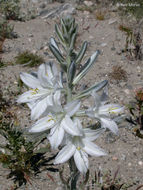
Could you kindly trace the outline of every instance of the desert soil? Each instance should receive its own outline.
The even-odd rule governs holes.
[[[121,50],[124,49],[126,36],[123,32],[119,30],[119,25],[124,23],[123,22],[116,12],[110,11],[106,11],[104,20],[102,21],[96,19],[95,14],[86,11],[82,12],[75,9],[74,14],[76,21],[79,25],[79,34],[77,40],[77,51],[85,40],[89,42],[88,49],[85,59],[98,49],[100,50],[101,54],[91,70],[84,78],[81,85],[85,84],[85,85],[90,86],[90,85],[105,79],[109,80],[109,93],[110,101],[121,104],[121,105],[125,106],[125,112],[128,116],[128,112],[126,106],[133,97],[134,95],[134,89],[138,86],[143,85],[143,61],[132,60],[124,54],[120,54]],[[10,99],[13,103],[13,107],[9,108],[14,110],[22,127],[29,127],[32,123],[30,119],[30,110],[26,107],[15,103],[17,96],[17,80],[19,77],[20,72],[29,72],[38,68],[23,67],[22,65],[10,65],[15,61],[15,57],[21,52],[28,50],[42,56],[46,62],[51,61],[57,62],[56,61],[48,48],[48,43],[51,36],[55,36],[54,29],[54,25],[60,21],[60,16],[56,15],[51,18],[44,18],[41,14],[34,19],[24,22],[16,21],[12,21],[9,23],[14,24],[14,30],[18,37],[18,38],[5,41],[3,48],[4,52],[2,55],[4,61],[8,62],[8,66],[4,67],[0,69],[0,86],[6,98]],[[108,132],[96,141],[97,144],[108,152],[107,156],[100,158],[90,158],[90,166],[92,173],[100,167],[101,167],[103,172],[110,170],[114,173],[119,166],[119,176],[122,182],[127,184],[131,184],[134,186],[127,188],[130,190],[135,190],[135,188],[143,183],[143,140],[136,137],[132,134],[132,126],[123,120],[119,126],[119,136],[115,136],[109,132]],[[39,190],[52,190],[57,188],[57,182],[59,185],[58,174],[49,173],[54,177],[56,184],[48,177],[47,172],[43,172],[37,177],[32,179],[32,185],[28,184],[27,187],[24,186],[18,189]],[[127,80],[115,81],[117,80],[110,79],[109,74],[112,70],[112,66],[120,65],[127,73]],[[10,190],[13,184],[11,180],[7,179],[7,173],[9,172],[0,166],[0,190]],[[47,5],[42,9],[47,10],[61,6],[62,4],[54,2]],[[35,2],[35,7],[42,7],[40,1]],[[89,102],[85,102],[85,106],[89,106]],[[92,189],[90,182],[89,185],[89,189]],[[73,8],[76,4],[72,4]],[[23,88],[23,92],[27,89]]]

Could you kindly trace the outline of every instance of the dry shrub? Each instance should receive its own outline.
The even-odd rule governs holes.
[[[118,81],[123,80],[127,80],[127,72],[121,67],[123,66],[119,66],[117,65],[112,67],[112,71],[113,72],[109,73],[109,77],[112,81],[112,79]]]
[[[99,20],[104,20],[105,18],[104,14],[105,16],[104,12],[98,11],[96,13],[96,19]]]

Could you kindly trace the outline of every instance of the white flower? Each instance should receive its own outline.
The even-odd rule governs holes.
[[[20,75],[21,79],[27,86],[31,88],[31,89],[20,96],[19,97],[17,101],[19,103],[27,103],[31,110],[31,119],[36,119],[40,117],[46,110],[49,106],[53,106],[53,101],[55,101],[59,102],[60,98],[60,91],[62,87],[61,77],[57,70],[56,66],[54,64],[50,63],[45,63],[47,64],[42,64],[39,68],[37,73],[35,74],[21,73]]]
[[[90,117],[98,119],[101,123],[101,127],[106,128],[107,128],[113,132],[114,134],[118,134],[118,127],[114,120],[110,118],[111,114],[117,114],[123,112],[124,108],[117,104],[106,104],[108,95],[107,89],[105,88],[102,95],[100,96],[95,92],[92,93],[92,95],[94,98],[94,106],[86,111],[87,115]]]
[[[54,114],[49,114],[45,117],[37,121],[29,130],[29,132],[34,133],[45,132],[50,129],[51,129],[50,133],[47,138],[49,139],[51,146],[54,149],[58,148],[58,147],[61,143],[64,137],[65,131],[69,134],[75,136],[80,136],[81,134],[75,123],[74,124],[71,118],[77,111],[80,107],[80,102],[78,101],[74,101],[65,105],[63,109],[62,106],[60,111]],[[57,109],[55,103],[55,113]]]
[[[81,123],[80,123],[79,119],[75,118],[73,122],[75,123],[81,132],[82,136],[68,136],[66,140],[65,146],[59,152],[55,159],[54,164],[59,164],[68,161],[73,155],[75,163],[79,171],[84,174],[87,172],[89,166],[88,161],[88,155],[95,156],[102,156],[106,155],[105,151],[92,142],[93,141],[104,131],[104,129],[92,130],[88,128],[82,129]]]

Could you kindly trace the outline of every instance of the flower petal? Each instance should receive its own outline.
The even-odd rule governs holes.
[[[32,108],[36,105],[36,101],[31,101],[33,102],[28,102],[27,104],[30,109],[32,110]]]
[[[57,149],[58,147],[62,142],[64,135],[64,130],[60,125],[59,127],[59,123],[53,128],[52,128],[48,137],[49,140],[51,145],[52,149]]]
[[[88,128],[85,128],[84,130],[85,138],[89,140],[89,141],[93,141],[97,139],[105,130],[106,129],[102,128],[96,130],[92,130]]]
[[[79,129],[77,128],[76,123],[73,122],[69,116],[70,115],[66,115],[64,119],[62,120],[61,125],[67,133],[72,135],[75,136],[81,136],[82,135]]]
[[[117,125],[112,119],[108,118],[100,118],[101,122],[101,126],[104,128],[108,128],[110,130],[115,134],[118,135],[118,126]]]
[[[74,145],[70,144],[69,144],[64,147],[62,149],[58,154],[55,159],[54,164],[58,164],[63,163],[69,160],[73,155],[76,149],[76,147]]]
[[[79,110],[80,106],[80,101],[79,100],[75,100],[75,101],[70,102],[64,106],[64,109],[66,113],[70,116],[72,116]]]
[[[28,87],[33,88],[37,88],[41,87],[40,82],[37,78],[30,74],[26,73],[24,73],[24,72],[20,74],[20,77],[21,79]]]
[[[80,150],[79,152],[77,149],[74,155],[74,160],[77,167],[80,172],[84,174],[87,172],[88,168],[88,155],[84,152]]]
[[[38,77],[40,81],[42,86],[45,87],[52,87],[52,85],[53,87],[52,82],[49,78],[49,70],[48,72],[49,68],[49,64],[48,63],[46,64],[47,63],[40,65],[40,67],[38,69]]]
[[[25,103],[33,101],[38,99],[39,97],[40,96],[36,96],[32,94],[34,92],[31,90],[28,91],[19,96],[17,100],[18,103]]]
[[[53,114],[49,114],[49,115],[37,121],[29,130],[30,133],[35,133],[42,132],[49,129],[54,126],[55,122],[55,120],[53,116],[51,115]]]
[[[52,96],[47,96],[47,97],[41,100],[37,101],[35,105],[34,106],[33,108],[32,106],[31,115],[31,119],[34,120],[39,118],[45,111],[47,107],[52,105]]]
[[[55,112],[58,112],[63,111],[61,104],[61,91],[59,90],[57,90],[54,95],[53,97],[54,101],[53,99],[54,106],[53,104]]]
[[[105,104],[107,105],[103,105],[99,107],[99,114],[106,115],[119,113],[123,111],[124,109],[124,107],[119,106],[121,105],[115,104]]]
[[[108,154],[102,149],[92,142],[91,142],[87,140],[83,140],[85,147],[84,145],[83,150],[87,153],[92,156],[103,156]]]

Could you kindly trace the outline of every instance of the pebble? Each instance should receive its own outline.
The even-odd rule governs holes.
[[[118,158],[114,156],[115,157],[112,157],[113,162],[114,161],[117,161],[118,159]]]
[[[125,89],[124,91],[128,96],[130,94],[130,90],[129,89]]]
[[[89,39],[94,39],[94,37],[93,36],[89,36]]]
[[[28,37],[33,37],[33,34],[28,34]]]
[[[44,51],[48,50],[49,48],[50,47],[46,46],[42,49],[44,49]]]
[[[141,70],[140,66],[137,66],[137,71],[140,72],[141,72]]]
[[[120,82],[120,86],[123,87],[126,85],[126,82]],[[128,90],[127,88],[126,90]]]
[[[107,46],[107,43],[103,43],[102,42],[101,47],[103,47]]]
[[[47,6],[46,5],[45,3],[41,3],[39,7],[42,9],[43,9]]]
[[[90,12],[88,11],[84,11],[83,14],[85,15],[89,15]]]
[[[84,1],[84,4],[89,7],[89,6],[93,6],[93,2],[91,1]]]
[[[143,162],[141,160],[140,162],[139,160],[138,165],[143,166]]]
[[[121,160],[125,161],[126,159],[126,155],[124,154],[121,155]]]
[[[110,19],[108,23],[109,25],[114,23],[118,21],[115,19]]]
[[[132,164],[130,163],[128,163],[129,168]]]
[[[38,52],[36,50],[32,50],[32,53],[35,54]]]
[[[33,40],[30,38],[28,38],[28,41],[31,42]]]

